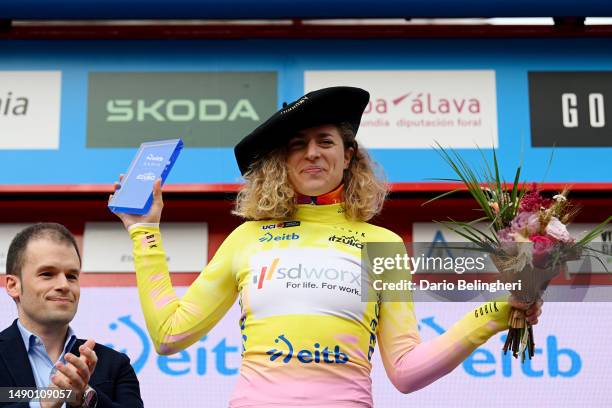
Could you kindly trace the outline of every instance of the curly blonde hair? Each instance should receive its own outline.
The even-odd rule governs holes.
[[[274,150],[252,164],[249,170],[244,176],[245,182],[237,196],[234,214],[249,220],[282,219],[292,218],[296,210],[296,194],[289,180],[286,164],[286,148],[282,147]],[[359,221],[368,221],[381,211],[386,196],[388,192],[388,187],[381,167],[373,161],[365,150],[359,149],[351,125],[347,123],[340,123],[337,127],[340,132],[345,149],[354,148],[353,156],[348,168],[344,172],[343,180],[344,186],[344,204],[345,214],[348,219]]]

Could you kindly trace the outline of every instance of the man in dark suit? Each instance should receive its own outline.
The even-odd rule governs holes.
[[[18,317],[11,326],[0,333],[0,387],[20,388],[25,387],[50,387],[72,392],[71,400],[65,403],[61,401],[43,401],[39,403],[0,402],[0,407],[26,407],[57,408],[66,406],[91,408],[122,407],[142,407],[138,380],[127,356],[102,345],[98,345],[91,339],[86,341],[78,339],[69,324],[75,316],[80,296],[79,278],[81,266],[81,259],[74,237],[66,228],[59,224],[41,223],[29,227],[17,234],[11,243],[7,256],[7,269],[6,291],[17,303]]]

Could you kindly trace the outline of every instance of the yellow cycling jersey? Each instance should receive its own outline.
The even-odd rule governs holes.
[[[484,308],[485,313],[470,312],[441,336],[427,342],[421,342],[412,302],[363,302],[361,298],[361,249],[364,242],[403,242],[399,236],[386,229],[363,222],[354,222],[347,219],[341,204],[321,205],[299,205],[295,217],[285,221],[249,221],[236,228],[221,245],[214,256],[182,298],[177,297],[171,283],[159,228],[140,225],[130,229],[133,242],[138,289],[148,331],[159,353],[171,354],[190,346],[211,330],[238,298],[241,309],[240,327],[242,332],[243,354],[239,378],[229,407],[371,407],[371,360],[377,341],[386,371],[393,384],[403,393],[417,390],[449,372],[492,335],[506,328],[510,307],[507,303],[491,303]]]

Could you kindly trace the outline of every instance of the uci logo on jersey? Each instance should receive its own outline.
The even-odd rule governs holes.
[[[259,242],[283,241],[292,240],[298,240],[300,237],[300,235],[295,233],[288,234],[274,235],[273,235],[269,232],[268,232],[259,238]]]
[[[306,349],[295,351],[292,343],[283,333],[273,341],[278,344],[284,344],[288,350],[284,351],[273,348],[267,351],[266,354],[270,355],[270,361],[274,361],[283,356],[284,356],[281,361],[286,364],[290,362],[294,355],[300,363],[309,364],[309,363],[340,364],[345,364],[350,360],[347,354],[340,351],[340,346],[336,344],[333,348],[333,351],[327,346],[321,349],[321,346],[318,342],[314,344],[314,349],[310,350]]]
[[[290,221],[282,222],[274,224],[270,224],[264,225],[262,226],[262,230],[267,230],[279,228],[286,228],[300,226],[301,222],[296,220],[297,221]]]

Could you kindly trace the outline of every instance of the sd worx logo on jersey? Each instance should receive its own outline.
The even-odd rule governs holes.
[[[259,271],[259,275],[253,273],[253,283],[257,285],[257,289],[262,289],[264,281],[273,280],[287,280],[286,287],[294,288],[298,287],[314,289],[321,287],[331,289],[337,289],[341,291],[352,293],[357,293],[357,289],[349,286],[343,286],[340,284],[355,285],[361,285],[361,277],[359,272],[324,266],[309,266],[303,263],[299,263],[287,266],[278,267],[281,258],[274,258],[269,266],[264,264]],[[336,282],[341,285],[330,284],[330,282]]]
[[[282,334],[276,338],[274,342],[286,346],[287,350],[285,351],[274,348],[267,351],[266,354],[270,355],[270,361],[274,361],[284,356],[281,361],[286,364],[289,363],[295,354],[298,361],[305,364],[313,363],[336,364],[345,364],[350,360],[347,354],[340,351],[340,345],[335,345],[332,350],[327,346],[322,349],[320,343],[314,343],[314,349],[303,349],[296,352],[290,340]]]
[[[266,266],[262,266],[259,277],[256,274],[253,278],[253,283],[257,283],[257,289],[261,289],[263,286],[264,279],[268,280],[272,279],[272,277],[279,261],[279,258],[275,258],[272,262],[269,268]]]

